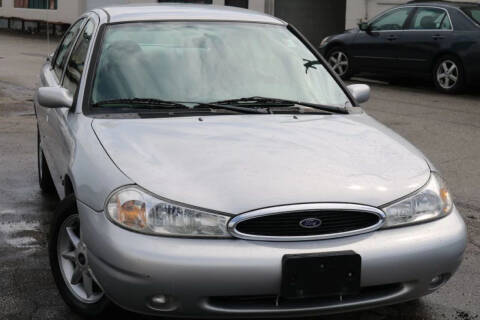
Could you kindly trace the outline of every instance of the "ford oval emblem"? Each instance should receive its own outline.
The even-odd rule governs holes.
[[[322,223],[322,220],[315,218],[307,218],[300,221],[299,224],[302,228],[312,229],[320,227]]]

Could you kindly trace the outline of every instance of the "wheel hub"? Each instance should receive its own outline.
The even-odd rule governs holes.
[[[341,76],[345,75],[348,71],[349,66],[349,62],[348,58],[346,54],[340,51],[338,51],[332,53],[329,58],[328,61],[333,70],[340,76]]]
[[[76,259],[77,264],[81,266],[85,266],[86,264],[86,257],[82,252],[77,255],[77,261]]]
[[[444,89],[450,89],[454,87],[457,83],[459,79],[459,70],[457,64],[453,61],[449,60],[445,60],[438,66],[437,73],[437,81],[440,86]]]

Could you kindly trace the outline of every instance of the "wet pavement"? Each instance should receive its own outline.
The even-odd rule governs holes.
[[[0,55],[6,58],[0,60],[0,319],[83,319],[71,313],[61,299],[54,285],[50,272],[46,247],[49,223],[58,200],[41,194],[37,181],[36,154],[36,124],[31,101],[39,68],[49,48],[44,41],[24,36],[19,39],[9,34],[0,34]],[[422,150],[444,174],[454,194],[457,206],[465,218],[469,232],[469,241],[463,264],[448,284],[437,292],[420,300],[399,305],[355,313],[315,318],[328,320],[347,319],[375,320],[386,319],[442,319],[467,320],[480,319],[480,193],[477,188],[480,183],[480,94],[475,90],[460,96],[447,96],[436,93],[431,87],[399,84],[395,85],[374,84],[372,100],[366,105],[366,110],[373,116],[407,138]],[[118,309],[109,316],[119,319],[145,319]],[[15,74],[14,68],[21,68],[18,56],[23,52],[27,54],[25,68]],[[31,41],[36,42],[35,46],[31,47]]]

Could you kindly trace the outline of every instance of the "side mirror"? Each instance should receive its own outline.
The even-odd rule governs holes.
[[[359,24],[359,29],[362,31],[366,31],[364,32],[370,33],[372,29],[371,30],[371,26],[370,24],[366,22],[363,22]]]
[[[352,84],[354,85],[350,85],[347,87],[353,97],[356,101],[357,103],[361,104],[366,102],[369,100],[371,91],[370,86],[363,84]]]
[[[48,62],[52,62],[54,55],[54,53],[51,53],[47,56],[46,61]]]
[[[38,103],[42,106],[48,108],[71,108],[73,104],[73,99],[70,95],[67,89],[60,87],[42,87],[38,89],[37,94]]]

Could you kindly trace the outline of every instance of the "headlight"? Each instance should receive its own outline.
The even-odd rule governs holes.
[[[330,37],[325,37],[322,41],[320,45],[320,47],[322,47],[326,45],[329,41]]]
[[[414,194],[393,204],[391,204],[383,208],[386,215],[386,222],[383,227],[393,227],[423,222],[438,219],[446,216],[452,211],[453,205],[453,201],[444,181],[438,174],[432,172],[429,182],[420,190]]]
[[[202,237],[228,237],[230,236],[227,230],[227,224],[229,217],[223,215],[188,207],[167,201],[159,199],[136,187],[133,186],[120,189],[112,194],[107,201],[105,210],[108,218],[115,223],[128,229],[148,234],[171,236]]]

